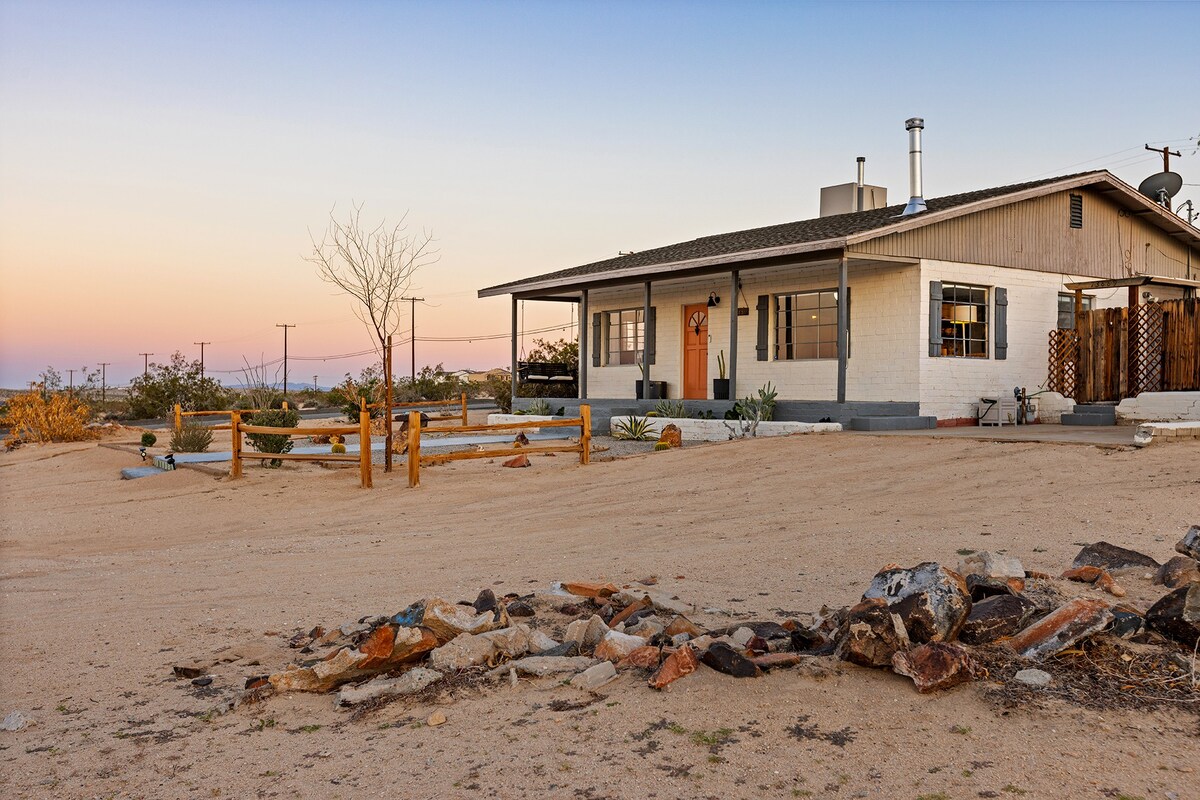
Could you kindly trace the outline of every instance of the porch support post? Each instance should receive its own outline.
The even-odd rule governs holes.
[[[837,351],[838,361],[837,384],[837,402],[843,405],[846,401],[846,387],[848,352],[848,311],[847,294],[848,272],[848,260],[844,254],[840,260],[838,278],[837,331]]]
[[[736,386],[737,356],[738,348],[738,314],[739,270],[732,270],[731,277],[730,296],[731,300],[730,307],[730,319],[729,344],[730,352],[727,364],[727,375],[729,383],[729,399],[737,399]]]
[[[590,318],[588,289],[583,288],[581,294],[578,317],[579,321],[578,374],[577,378],[579,400],[587,400],[587,379],[590,356],[589,342]]]
[[[644,286],[642,357],[643,386],[642,395],[643,399],[647,400],[651,399],[651,366],[647,357],[646,344],[650,333],[651,311],[651,281],[645,281]]]
[[[511,401],[515,406],[515,400],[517,396],[518,368],[518,298],[513,294],[511,309],[511,385],[510,389],[511,393]]]
[[[1136,376],[1139,369],[1138,361],[1137,322],[1136,314],[1139,303],[1139,286],[1128,286],[1128,295],[1127,325],[1126,332],[1127,339],[1125,373],[1125,382],[1126,390],[1119,399],[1124,399],[1125,396],[1133,396],[1141,388],[1136,385]]]

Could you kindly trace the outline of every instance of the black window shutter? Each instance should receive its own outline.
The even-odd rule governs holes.
[[[995,295],[995,335],[994,356],[996,360],[1007,360],[1007,289],[997,287],[994,291]]]
[[[943,294],[941,281],[931,281],[929,293],[929,355],[932,357],[941,356],[942,347],[941,318],[942,310],[942,302]]]
[[[600,311],[592,314],[592,367],[601,367],[602,339],[602,316]]]
[[[768,346],[770,315],[770,295],[759,295],[756,308],[757,314],[757,335],[756,352],[758,361],[769,361]]]
[[[648,364],[654,365],[656,357],[656,307],[651,306],[649,310],[649,319],[645,326],[645,358]]]

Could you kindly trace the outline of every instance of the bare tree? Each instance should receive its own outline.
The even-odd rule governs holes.
[[[329,225],[320,243],[310,234],[314,251],[305,259],[316,265],[319,277],[356,300],[355,313],[373,335],[381,354],[385,351],[388,337],[398,329],[400,310],[399,300],[409,289],[414,273],[420,268],[436,262],[439,254],[431,246],[434,240],[431,233],[409,234],[405,223],[407,212],[394,227],[383,221],[370,230],[361,223],[362,204],[353,205],[346,222],[339,221],[331,210]]]

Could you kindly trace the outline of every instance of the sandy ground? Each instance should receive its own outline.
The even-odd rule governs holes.
[[[211,712],[250,675],[271,671],[293,656],[284,639],[298,629],[399,610],[424,595],[471,600],[480,588],[524,592],[560,579],[630,581],[652,574],[681,598],[751,619],[855,602],[875,571],[888,562],[958,561],[957,549],[1004,551],[1021,558],[1028,569],[1061,572],[1083,543],[1103,539],[1166,559],[1186,526],[1200,521],[1200,445],[1187,443],[1124,451],[1075,446],[831,435],[733,442],[578,466],[569,456],[536,457],[533,469],[509,470],[483,460],[424,469],[420,490],[405,489],[404,473],[376,474],[374,490],[359,490],[356,470],[249,468],[240,483],[185,470],[131,482],[116,479],[137,457],[91,444],[27,447],[0,457],[0,715],[19,709],[34,724],[0,736],[0,795],[31,798],[358,797],[753,798],[1200,797],[1200,726],[1196,715],[1182,712],[1099,712],[1055,702],[1003,709],[976,684],[925,697],[900,676],[849,666],[820,678],[787,670],[742,682],[704,669],[659,694],[630,674],[600,689],[600,700],[549,679],[469,688],[356,716],[334,709],[328,696],[290,695],[220,714]],[[208,690],[172,677],[172,666],[195,657],[223,659]],[[1134,604],[1146,606],[1163,592],[1137,574],[1123,578]],[[437,728],[422,723],[436,709],[450,720]]]

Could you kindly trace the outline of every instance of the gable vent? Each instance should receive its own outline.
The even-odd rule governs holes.
[[[1074,229],[1081,229],[1083,225],[1083,199],[1082,195],[1074,194],[1070,194],[1070,227]]]

